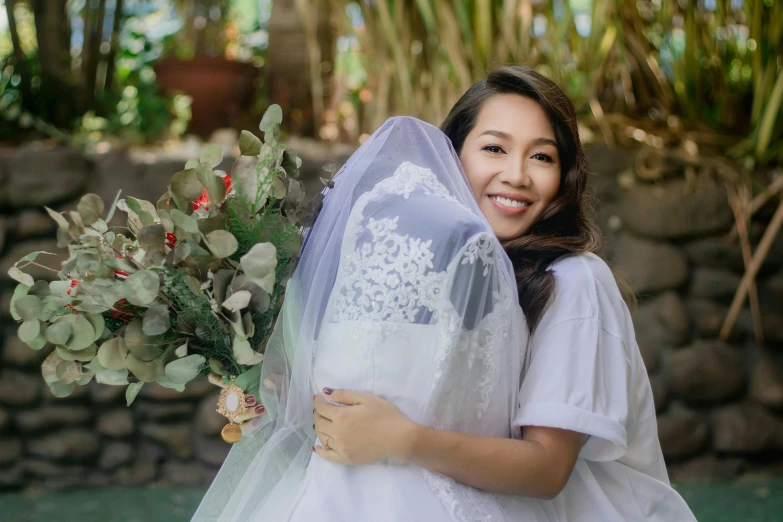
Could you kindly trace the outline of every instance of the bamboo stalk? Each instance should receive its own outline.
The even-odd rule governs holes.
[[[780,177],[774,181],[762,192],[753,198],[746,210],[748,220],[772,198],[779,192],[783,191],[783,172]],[[727,240],[732,241],[737,237],[737,226],[736,222],[734,227],[727,237]]]
[[[734,214],[736,224],[739,235],[741,248],[745,270],[750,267],[752,260],[752,251],[749,238],[747,223],[745,219],[746,214],[740,201],[741,196],[735,191],[729,187],[727,187],[731,207]],[[749,296],[752,319],[756,343],[763,343],[764,336],[763,331],[763,326],[757,287],[754,279],[750,284],[749,289]],[[746,191],[743,191],[743,195],[747,196]]]
[[[750,287],[767,255],[778,232],[783,224],[783,199],[778,207],[763,236],[753,257],[750,265],[745,272],[730,307],[720,332],[720,339],[725,341],[729,336],[738,316]]]

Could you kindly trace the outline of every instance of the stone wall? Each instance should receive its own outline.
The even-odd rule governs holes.
[[[778,240],[759,280],[768,341],[764,347],[753,344],[751,317],[743,315],[730,345],[716,341],[717,332],[742,271],[742,257],[737,247],[721,239],[733,222],[723,189],[707,182],[693,190],[677,177],[652,184],[639,181],[628,170],[633,154],[595,148],[590,154],[594,185],[601,204],[599,220],[608,240],[605,255],[642,297],[634,315],[638,340],[653,383],[662,445],[675,476],[686,478],[701,474],[732,476],[752,466],[755,458],[783,448],[783,383],[776,349],[783,345],[783,241]],[[32,250],[56,251],[53,225],[40,209],[43,204],[59,210],[72,209],[81,193],[91,190],[110,202],[118,189],[153,202],[163,192],[171,174],[181,169],[186,159],[198,156],[198,144],[191,143],[176,151],[112,151],[86,156],[68,149],[32,144],[17,150],[0,150],[0,389],[0,489],[121,486],[153,483],[207,485],[230,448],[218,437],[225,420],[214,412],[217,393],[205,380],[193,381],[182,394],[154,385],[145,385],[131,409],[124,405],[124,388],[89,384],[65,400],[51,397],[39,373],[47,349],[35,353],[19,340],[8,309],[13,283],[5,273],[12,263]],[[330,151],[318,143],[291,143],[305,159],[303,170],[308,195],[319,187],[320,164],[333,160],[340,162],[350,151]],[[61,258],[43,260],[54,268]],[[40,269],[34,277],[52,277]],[[230,171],[229,159],[222,167]]]
[[[685,169],[676,166],[660,179],[645,182],[634,174],[634,154],[591,149],[593,179],[600,205],[599,220],[607,241],[605,254],[617,275],[629,283],[640,299],[633,316],[637,340],[652,383],[658,417],[659,438],[673,478],[683,480],[697,477],[730,478],[746,470],[768,467],[770,471],[783,469],[774,459],[783,449],[783,290],[783,235],[777,238],[757,280],[765,342],[762,346],[754,342],[753,320],[747,307],[743,310],[727,343],[720,342],[717,337],[744,270],[743,258],[738,243],[725,240],[734,223],[725,188],[703,172],[686,181]],[[751,240],[757,244],[772,208],[763,210],[751,228]]]

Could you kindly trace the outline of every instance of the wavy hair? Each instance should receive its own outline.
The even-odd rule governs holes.
[[[487,78],[473,85],[456,103],[440,127],[450,139],[457,153],[461,152],[465,139],[475,125],[484,103],[496,95],[515,94],[532,100],[539,104],[548,116],[556,138],[558,152],[561,163],[560,184],[557,196],[528,232],[517,238],[504,241],[503,245],[514,266],[520,302],[531,332],[539,322],[554,291],[555,281],[551,266],[558,259],[570,255],[599,251],[603,243],[602,235],[591,217],[592,211],[586,191],[588,170],[586,156],[578,134],[576,111],[572,102],[553,81],[530,69],[517,66],[504,66],[490,72]]]

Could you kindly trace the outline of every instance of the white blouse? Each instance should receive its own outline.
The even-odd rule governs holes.
[[[653,397],[647,373],[636,342],[631,317],[609,268],[597,255],[587,254],[562,259],[553,265],[556,281],[555,294],[529,342],[525,373],[521,387],[519,409],[512,426],[540,426],[567,429],[588,435],[572,475],[562,492],[552,500],[536,500],[540,521],[597,522],[629,522],[633,521],[684,522],[695,521],[695,517],[679,494],[670,486],[659,442]],[[531,499],[520,499],[518,503],[527,504]]]

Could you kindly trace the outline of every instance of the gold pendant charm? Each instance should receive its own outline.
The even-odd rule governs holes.
[[[231,423],[224,426],[224,427],[221,431],[221,435],[224,441],[230,444],[234,444],[240,440],[242,436],[242,432],[241,427],[237,424]]]
[[[242,432],[241,428],[236,422],[238,417],[242,415],[246,412],[247,408],[245,404],[245,394],[243,390],[234,384],[233,378],[229,385],[224,388],[221,392],[218,401],[218,407],[216,411],[227,418],[231,422],[222,429],[221,434],[225,441],[232,444],[240,440],[242,436]]]

